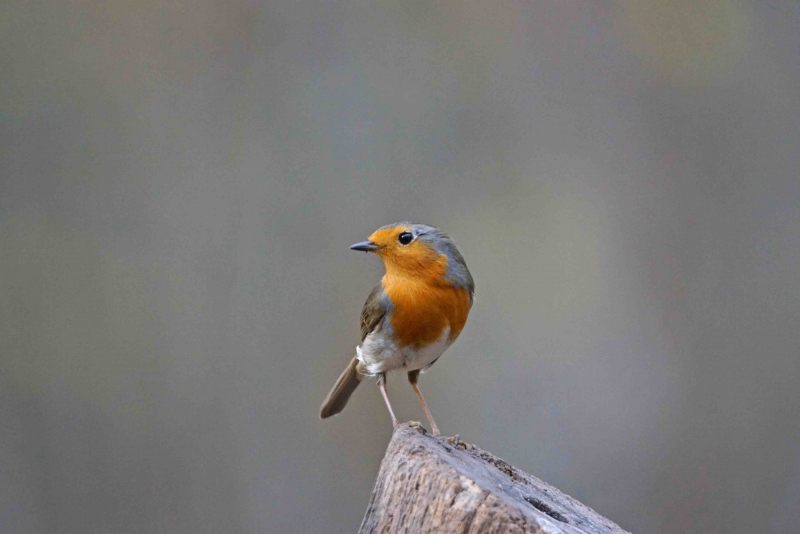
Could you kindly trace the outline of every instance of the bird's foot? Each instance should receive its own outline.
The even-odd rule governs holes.
[[[408,427],[416,429],[423,434],[427,433],[426,429],[424,428],[420,422],[416,421],[409,421],[407,424]]]
[[[446,439],[447,442],[456,447],[460,447],[464,449],[468,449],[473,446],[470,446],[461,440],[459,435],[457,434],[454,436]]]

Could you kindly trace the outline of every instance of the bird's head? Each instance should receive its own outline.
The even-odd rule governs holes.
[[[372,233],[367,241],[354,244],[350,248],[354,250],[376,253],[382,259],[389,276],[427,277],[433,277],[437,275],[451,285],[468,288],[472,294],[474,283],[464,260],[451,238],[438,229],[428,225],[405,222],[401,222],[384,226]]]

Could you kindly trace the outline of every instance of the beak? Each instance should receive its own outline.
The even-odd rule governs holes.
[[[373,252],[378,250],[382,247],[370,241],[364,241],[351,245],[350,248],[352,250],[368,252]]]

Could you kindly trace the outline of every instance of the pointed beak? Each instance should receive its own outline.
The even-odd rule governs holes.
[[[382,247],[370,241],[364,241],[351,245],[350,248],[352,250],[368,252],[373,252],[378,250]]]

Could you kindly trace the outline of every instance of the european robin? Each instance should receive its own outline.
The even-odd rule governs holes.
[[[374,288],[367,299],[361,314],[361,344],[357,346],[355,356],[341,375],[321,406],[320,417],[324,419],[342,411],[354,390],[365,377],[375,377],[394,424],[398,423],[387,394],[386,373],[393,371],[405,371],[435,435],[440,435],[439,430],[417,385],[420,372],[427,370],[457,338],[464,326],[473,301],[474,282],[463,258],[451,238],[436,228],[421,224],[401,222],[379,228],[365,241],[350,246],[352,250],[374,253],[382,259],[386,271],[379,285]]]

